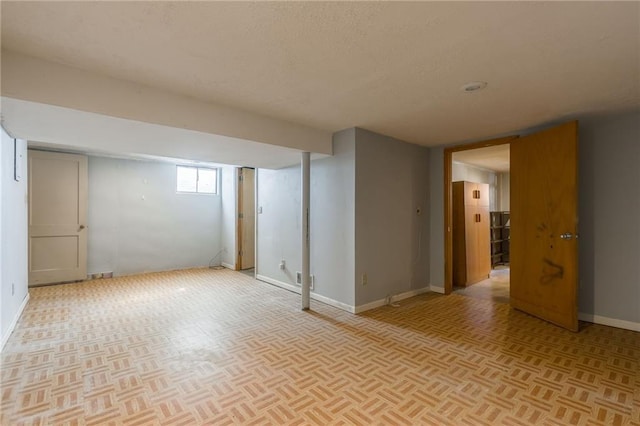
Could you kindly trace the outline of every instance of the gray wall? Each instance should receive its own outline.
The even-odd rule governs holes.
[[[187,194],[176,194],[175,165],[161,162],[126,160],[98,157],[89,157],[89,181],[88,274],[113,271],[114,275],[124,275],[146,272],[206,266],[221,251],[221,195]]]
[[[221,240],[222,252],[219,259],[226,266],[235,269],[237,244],[236,243],[237,236],[236,227],[237,201],[236,168],[231,166],[224,166],[220,168],[219,178],[222,180],[220,185],[221,191],[222,223]]]
[[[430,240],[429,244],[430,250],[429,272],[431,288],[444,293],[444,269],[445,265],[444,248],[444,147],[435,147],[430,149],[429,154],[429,178],[430,190],[429,194],[430,200]]]
[[[2,130],[0,152],[0,193],[2,200],[0,206],[0,322],[0,341],[3,347],[20,313],[20,308],[28,294],[28,253],[27,249],[28,239],[27,208],[27,145],[25,141],[18,139],[18,152],[22,154],[22,178],[19,183],[14,180],[14,144],[12,138]]]
[[[497,210],[502,211],[510,211],[510,172],[503,172],[498,174],[498,206]]]
[[[335,134],[333,140],[333,157],[311,161],[310,231],[311,235],[311,274],[315,276],[314,293],[350,306],[354,304],[353,278],[354,274],[354,193],[355,129],[349,129]],[[290,285],[295,285],[296,271],[301,271],[300,236],[300,199],[301,191],[299,166],[276,170],[258,169],[258,206],[263,212],[257,216],[258,235],[257,240],[258,259],[257,264],[257,275]],[[283,259],[287,267],[283,270],[279,269],[279,264]]]
[[[640,211],[640,114],[635,112],[594,119],[579,120],[579,165],[580,269],[579,312],[586,314],[636,323],[640,323],[640,235],[638,215]],[[444,287],[444,279],[443,146],[430,149],[431,207],[431,256],[430,265],[431,286]],[[540,129],[536,128],[520,133],[527,134]]]
[[[388,296],[428,287],[429,231],[429,220],[428,149],[358,128],[356,132],[356,185],[355,228],[356,302],[357,306],[383,299]],[[362,275],[367,273],[367,285],[362,284]],[[422,210],[418,216],[417,209]]]
[[[640,113],[632,113],[582,121],[579,128],[580,148],[579,172],[580,176],[579,196],[580,236],[580,277],[579,306],[582,313],[640,323]]]
[[[351,128],[334,134],[333,157],[311,162],[311,272],[315,277],[315,294],[329,298],[351,308],[382,300],[388,296],[428,287],[429,219],[428,149],[363,130]],[[300,270],[300,173],[299,166],[280,170],[258,170],[258,206],[263,208],[263,213],[258,215],[258,276],[292,285],[295,283],[295,272]],[[287,266],[285,270],[279,270],[278,263],[284,259]],[[367,273],[367,286],[362,286],[362,276]]]
[[[316,291],[325,296],[351,306],[355,303],[353,283],[355,266],[353,262],[355,255],[355,151],[354,128],[333,134],[333,157],[314,161],[311,170],[311,238],[312,272],[315,276]]]

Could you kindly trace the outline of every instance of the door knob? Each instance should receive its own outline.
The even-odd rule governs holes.
[[[80,225],[79,228],[81,230],[85,229],[85,225]]]
[[[571,240],[573,238],[573,234],[569,232],[568,232],[560,235],[560,238],[564,240]]]

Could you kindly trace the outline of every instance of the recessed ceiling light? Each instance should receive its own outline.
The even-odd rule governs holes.
[[[462,86],[461,89],[463,92],[470,93],[478,91],[483,89],[487,86],[487,82],[477,81],[473,81],[468,83],[467,83]]]

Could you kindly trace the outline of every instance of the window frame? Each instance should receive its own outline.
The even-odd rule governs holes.
[[[180,164],[176,164],[176,175],[175,186],[176,194],[200,195],[204,195],[209,196],[219,195],[219,168],[215,167],[206,167]],[[180,168],[189,169],[196,169],[196,183],[195,181],[196,191],[182,191],[178,189],[178,174]],[[199,184],[200,170],[214,171],[215,175],[215,181],[213,189],[213,192],[203,192],[199,190]]]

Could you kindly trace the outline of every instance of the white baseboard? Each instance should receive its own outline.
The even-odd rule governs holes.
[[[446,288],[442,287],[431,285],[429,288],[431,292],[439,293],[441,294],[445,294],[445,289]]]
[[[318,301],[320,302],[354,314],[354,307],[316,293],[315,292],[311,292],[310,296],[312,300]],[[301,289],[299,286],[287,283],[262,275],[257,275],[256,278],[257,280],[265,282],[301,295]]]
[[[222,266],[228,269],[235,270],[235,266],[225,262],[222,262],[221,265]]]
[[[578,315],[579,320],[593,323],[603,325],[640,332],[640,323],[623,320],[596,315],[592,314],[580,313]]]
[[[2,336],[2,340],[0,343],[0,353],[4,348],[4,347],[15,328],[19,319],[23,312],[30,298],[30,295],[27,291],[27,294],[20,306],[17,312],[9,326],[4,336]]]
[[[392,302],[396,302],[402,300],[422,294],[427,292],[431,290],[431,287],[425,287],[420,289],[412,290],[394,295],[392,295]],[[386,305],[388,301],[385,298],[362,305],[356,306],[354,312],[356,314],[380,307]]]

